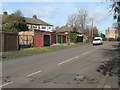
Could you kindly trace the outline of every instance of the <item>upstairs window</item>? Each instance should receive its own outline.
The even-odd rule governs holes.
[[[31,25],[27,24],[27,27],[30,28],[30,26]]]
[[[33,28],[36,29],[37,29],[38,26],[37,25],[33,25]]]
[[[42,29],[46,29],[46,26],[42,26]]]
[[[51,27],[48,28],[51,29]]]

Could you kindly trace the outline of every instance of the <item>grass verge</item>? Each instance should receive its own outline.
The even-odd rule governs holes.
[[[25,48],[18,51],[3,52],[2,55],[2,59],[3,61],[7,60],[16,59],[22,57],[35,55],[45,53],[56,51],[61,50],[68,48],[73,48],[82,46],[87,44],[89,43],[76,43],[74,44],[69,45],[65,44],[56,44],[49,47],[37,48],[32,48],[34,47],[30,48]]]

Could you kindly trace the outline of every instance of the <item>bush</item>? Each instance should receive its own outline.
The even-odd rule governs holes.
[[[17,29],[12,25],[6,25],[6,28],[5,26],[4,31],[17,31]]]
[[[68,35],[70,39],[70,42],[77,42],[77,34],[75,33],[69,33]]]

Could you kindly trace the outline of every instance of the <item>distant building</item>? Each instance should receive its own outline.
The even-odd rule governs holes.
[[[105,36],[106,38],[110,38],[117,39],[118,35],[118,33],[116,29],[109,29],[109,28],[105,30]]]

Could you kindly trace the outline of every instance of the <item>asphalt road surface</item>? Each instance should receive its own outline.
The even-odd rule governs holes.
[[[47,53],[43,54],[25,57],[13,60],[4,61],[3,64],[3,83],[0,87],[7,88],[102,88],[104,84],[105,80],[105,76],[96,71],[97,68],[103,60],[111,59],[116,52],[115,51],[115,45],[119,44],[117,43],[119,42],[104,42],[103,45],[91,46],[93,45],[87,45],[80,47],[75,48],[71,48],[54,52]]]

